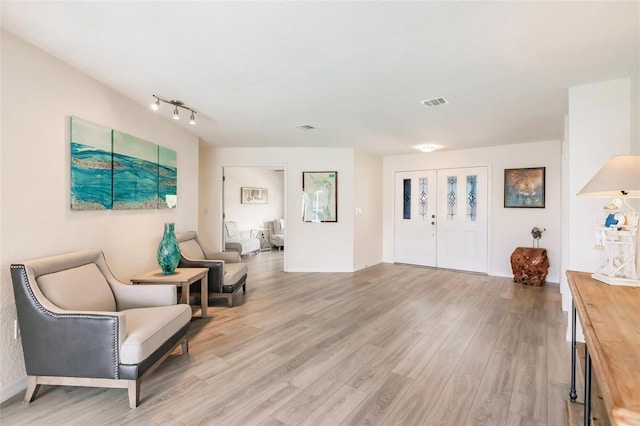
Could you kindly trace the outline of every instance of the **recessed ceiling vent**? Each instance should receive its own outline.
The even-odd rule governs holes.
[[[310,125],[302,125],[295,127],[298,129],[307,131],[308,130],[312,130],[316,128]]]
[[[438,98],[434,98],[421,101],[422,104],[427,107],[431,107],[449,104],[449,102],[443,97],[436,97]]]

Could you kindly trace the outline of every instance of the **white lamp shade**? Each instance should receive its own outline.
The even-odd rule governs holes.
[[[640,155],[625,155],[612,157],[605,164],[582,189],[578,192],[578,196],[588,197],[607,198],[625,197],[632,198],[640,198]]]

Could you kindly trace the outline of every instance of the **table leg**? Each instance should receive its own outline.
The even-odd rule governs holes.
[[[190,297],[189,288],[190,286],[187,284],[182,284],[181,298],[180,303],[181,303],[189,305],[189,301]]]
[[[591,359],[588,348],[585,343],[585,375],[584,408],[584,426],[590,426],[591,396]]]
[[[571,356],[571,379],[570,398],[572,402],[575,402],[577,398],[576,385],[576,380],[575,382],[576,374],[576,309],[575,304],[572,300],[572,333]]]
[[[207,309],[208,311],[208,272],[206,272],[201,280],[201,317],[205,319],[208,315]]]

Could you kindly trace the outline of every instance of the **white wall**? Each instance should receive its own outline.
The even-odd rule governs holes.
[[[354,158],[353,150],[349,148],[274,148],[259,149],[238,148],[210,148],[201,150],[203,172],[200,181],[207,185],[212,197],[202,200],[200,221],[204,225],[198,230],[202,237],[212,249],[221,249],[222,245],[221,223],[222,207],[221,181],[223,168],[233,166],[250,166],[254,167],[279,166],[284,167],[284,181],[285,195],[284,200],[286,225],[285,232],[286,246],[284,271],[348,272],[354,270],[353,259],[354,248],[353,243],[354,212],[353,193],[354,174],[353,170]],[[338,221],[334,223],[304,223],[301,218],[301,205],[302,171],[338,171]]]
[[[249,237],[251,229],[259,228],[261,221],[267,222],[284,217],[284,172],[264,167],[225,167],[224,172],[225,176],[224,189],[224,208],[227,220],[231,220],[236,222],[241,236]],[[266,188],[268,191],[267,204],[241,204],[241,187],[253,187]]]
[[[190,133],[151,113],[146,107],[138,105],[75,69],[6,32],[2,32],[1,49],[2,108],[1,151],[1,229],[0,242],[1,298],[0,383],[3,399],[18,391],[24,384],[24,370],[20,341],[12,339],[15,307],[9,271],[10,263],[37,257],[94,247],[103,249],[114,275],[126,282],[133,274],[157,267],[155,252],[162,235],[164,222],[175,222],[177,228],[197,230],[198,159],[198,139]],[[178,159],[178,207],[173,210],[106,211],[70,211],[70,159],[69,118],[71,114],[139,137],[177,151]]]
[[[599,253],[593,249],[595,228],[603,224],[602,207],[612,200],[606,199],[583,198],[575,196],[582,188],[612,156],[639,152],[631,140],[631,89],[629,78],[593,84],[571,87],[569,93],[568,140],[565,144],[565,155],[567,159],[566,191],[564,195],[567,199],[568,210],[563,225],[567,227],[568,243],[566,247],[568,263],[565,269],[588,271],[592,272],[599,261]],[[561,285],[563,297],[563,309],[570,310],[571,298],[564,273]]]
[[[561,242],[561,141],[548,141],[542,142],[454,151],[437,152],[387,157],[383,158],[383,215],[384,219],[383,234],[383,261],[394,262],[394,217],[393,206],[394,200],[393,185],[395,172],[400,171],[422,170],[485,166],[489,167],[489,275],[511,277],[510,255],[517,246],[532,246],[530,231],[535,226],[546,229],[539,245],[547,249],[550,265],[547,281],[559,283]],[[514,208],[503,208],[504,168],[546,167],[546,200],[544,209]]]
[[[354,188],[353,192],[355,217],[354,226],[354,271],[380,263],[382,259],[382,198],[382,158],[356,149],[354,159]]]

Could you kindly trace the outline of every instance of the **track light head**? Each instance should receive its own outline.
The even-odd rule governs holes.
[[[195,118],[195,114],[194,111],[191,111],[191,114],[189,120],[189,124],[194,125],[196,124]]]
[[[150,106],[153,111],[157,111],[159,109],[160,101],[159,99],[155,99],[157,100],[150,105],[152,106]]]
[[[172,118],[175,120],[179,120],[180,119],[177,106],[176,106],[174,110]]]

